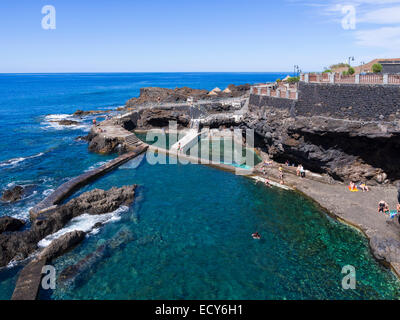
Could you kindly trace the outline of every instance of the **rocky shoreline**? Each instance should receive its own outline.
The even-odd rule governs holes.
[[[36,216],[31,215],[31,229],[23,231],[18,231],[23,225],[23,223],[14,219],[7,217],[0,221],[4,232],[0,233],[0,267],[4,267],[10,263],[24,260],[34,253],[38,248],[38,243],[46,237],[60,230],[72,219],[82,214],[98,215],[112,212],[123,206],[130,206],[133,202],[135,193],[136,185],[119,188],[113,188],[107,191],[97,189],[83,194],[78,197],[71,200],[67,203],[58,207],[52,211],[40,214]]]

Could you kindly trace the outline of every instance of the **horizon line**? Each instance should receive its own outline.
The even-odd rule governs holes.
[[[253,74],[258,73],[262,74],[271,73],[286,73],[291,74],[295,72],[291,71],[137,71],[139,72],[131,71],[126,71],[122,72],[118,71],[105,71],[107,72],[101,71],[90,72],[82,71],[76,71],[72,72],[0,72],[0,75],[15,74],[23,74],[27,75],[42,74],[100,74],[98,73],[107,74],[142,74],[146,73],[148,74],[155,73],[153,74],[160,73],[244,73]],[[305,72],[306,73],[309,71]]]

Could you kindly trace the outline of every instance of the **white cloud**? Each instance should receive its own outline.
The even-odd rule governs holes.
[[[355,31],[356,43],[358,45],[368,47],[377,47],[394,50],[400,51],[400,27],[384,27],[377,29]]]
[[[320,15],[331,18],[331,23],[341,23],[344,16],[342,12],[343,6],[352,5],[356,8],[356,31],[344,31],[353,33],[356,46],[380,49],[382,56],[399,56],[400,52],[400,0],[327,0],[323,1],[315,0],[300,0],[296,3],[301,3],[314,4]],[[322,5],[318,7],[317,4]]]
[[[370,11],[365,13],[365,14],[358,18],[358,22],[377,24],[400,24],[400,6],[395,6],[397,7],[391,7]]]

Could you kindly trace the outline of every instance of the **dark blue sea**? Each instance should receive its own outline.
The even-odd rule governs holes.
[[[104,227],[92,230],[82,244],[54,262],[58,278],[69,267],[78,265],[78,271],[65,281],[58,280],[55,291],[40,291],[40,299],[396,299],[399,295],[400,283],[391,272],[380,265],[371,256],[366,239],[358,232],[331,219],[310,201],[293,192],[266,188],[246,178],[200,165],[153,165],[135,160],[86,187],[78,193],[95,188],[108,188],[130,184],[138,184],[138,194],[133,206],[95,218],[85,215],[69,224],[66,229],[88,229],[99,221],[106,223]],[[139,95],[139,88],[151,86],[172,88],[185,86],[202,89],[224,88],[231,84],[257,83],[271,81],[284,77],[287,73],[123,73],[119,74],[0,74],[0,191],[20,184],[27,189],[23,200],[14,204],[0,203],[0,216],[7,215],[28,220],[28,210],[67,180],[111,159],[117,155],[103,156],[87,152],[87,143],[76,141],[76,137],[87,135],[93,116],[78,118],[71,115],[77,110],[114,110],[131,98]],[[21,265],[11,265],[0,270],[0,299],[10,299]],[[357,285],[356,290],[343,290],[341,269],[347,265],[355,266]],[[68,119],[79,121],[81,125],[71,127],[61,126],[54,121]],[[250,236],[256,230],[263,235],[262,241],[254,241]]]

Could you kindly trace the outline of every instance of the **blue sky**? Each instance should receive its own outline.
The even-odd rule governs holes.
[[[375,58],[400,57],[400,0],[280,0],[203,0],[199,1],[183,0],[156,0],[150,1],[122,0],[0,0],[0,72],[130,72],[239,71],[243,72],[290,71],[296,63],[305,71],[319,71],[333,63],[344,62],[350,55],[355,57],[355,64]],[[56,10],[56,30],[42,30],[41,21],[44,16],[41,12],[43,5],[53,5]],[[350,4],[356,9],[356,29],[346,31],[342,25],[343,14],[342,7]]]

